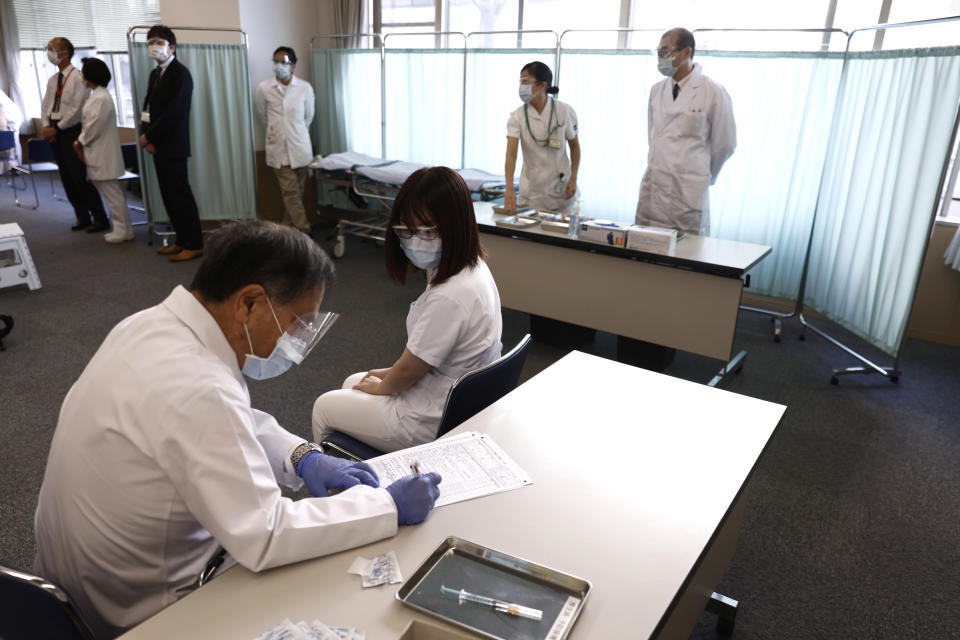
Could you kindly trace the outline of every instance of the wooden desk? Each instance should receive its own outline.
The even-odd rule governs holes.
[[[632,367],[574,351],[450,433],[474,430],[488,433],[535,481],[525,488],[436,509],[421,526],[402,527],[396,537],[358,549],[257,574],[237,566],[123,636],[124,640],[146,640],[194,637],[212,640],[254,637],[286,618],[357,627],[366,631],[368,640],[396,639],[411,619],[431,619],[395,601],[398,584],[362,590],[357,576],[345,573],[354,558],[396,550],[405,579],[450,534],[588,579],[594,588],[571,634],[571,638],[688,637],[734,549],[748,481],[758,459],[774,433],[785,407]]]
[[[488,253],[487,261],[497,283],[503,306],[525,312],[715,358],[725,362],[724,374],[741,361],[745,353],[733,354],[733,344],[744,274],[772,251],[768,246],[689,235],[678,241],[675,254],[668,256],[574,240],[565,235],[540,231],[539,226],[521,230],[496,226],[492,203],[475,201],[474,206],[483,243]]]

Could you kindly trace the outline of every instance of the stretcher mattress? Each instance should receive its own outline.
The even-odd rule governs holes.
[[[392,185],[401,185],[414,172],[429,165],[417,163],[381,159],[355,152],[344,152],[329,155],[311,164],[314,168],[329,172],[340,172],[352,170],[361,176],[370,180]],[[502,187],[505,183],[504,176],[478,169],[466,168],[457,171],[463,177],[470,191],[478,192],[486,185]]]

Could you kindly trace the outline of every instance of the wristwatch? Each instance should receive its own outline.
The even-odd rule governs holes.
[[[305,442],[296,447],[291,455],[291,464],[292,462],[294,472],[297,473],[299,463],[308,452],[312,451],[316,451],[320,453],[323,453],[322,447],[318,444],[313,442]]]

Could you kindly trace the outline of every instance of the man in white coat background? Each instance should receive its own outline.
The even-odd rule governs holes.
[[[107,203],[113,225],[112,231],[103,236],[107,243],[118,243],[133,240],[134,235],[127,206],[118,178],[125,173],[116,120],[116,111],[112,96],[107,89],[112,76],[105,62],[96,58],[83,58],[82,63],[82,78],[85,84],[92,92],[85,102],[82,112],[82,129],[79,137],[73,144],[77,156],[86,164],[87,176]]]
[[[277,376],[304,359],[330,325],[331,315],[318,312],[327,284],[333,274],[332,261],[312,239],[294,229],[258,220],[227,224],[211,234],[203,259],[189,290],[179,285],[161,304],[128,317],[112,329],[64,400],[53,437],[35,517],[36,572],[67,589],[98,638],[113,638],[193,590],[226,554],[225,567],[237,562],[253,572],[340,551],[395,535],[399,526],[424,521],[439,495],[439,474],[409,475],[382,489],[371,466],[324,455],[317,445],[286,431],[271,415],[253,408],[244,376],[258,380]],[[297,490],[304,483],[312,495],[295,501],[281,495],[278,482]]]
[[[312,85],[292,75],[296,67],[297,58],[293,48],[282,46],[275,50],[273,58],[274,77],[266,79],[258,85],[254,98],[254,111],[266,128],[265,161],[276,177],[284,203],[283,224],[291,223],[305,233],[311,232],[303,202],[305,181],[313,154],[308,128],[313,119],[315,99]]]
[[[636,224],[677,229],[681,233],[708,235],[710,226],[708,189],[716,180],[723,165],[732,154],[736,146],[736,130],[731,99],[722,86],[702,73],[701,65],[693,62],[696,47],[693,34],[684,28],[675,28],[663,34],[658,47],[658,69],[666,78],[653,86],[650,93],[648,112],[648,135],[649,147],[647,168],[642,180],[636,212]]]

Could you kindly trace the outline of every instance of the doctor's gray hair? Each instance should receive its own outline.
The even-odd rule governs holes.
[[[675,34],[676,38],[676,48],[679,52],[688,47],[691,49],[691,59],[694,57],[696,48],[695,39],[693,33],[686,29],[677,27],[668,31],[663,35]]]
[[[271,222],[249,220],[226,224],[215,231],[204,245],[204,257],[189,288],[208,302],[222,302],[247,285],[260,284],[275,305],[283,306],[298,299],[334,278],[334,267],[331,259],[309,236],[298,230]]]
[[[554,95],[559,92],[559,88],[552,85],[553,74],[549,67],[544,63],[539,61],[535,61],[527,64],[521,69],[521,73],[525,72],[534,77],[537,83],[545,82],[547,85],[546,93]]]

